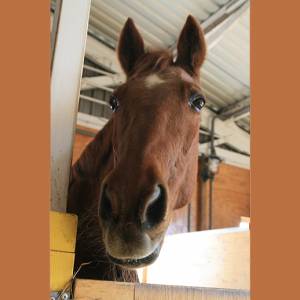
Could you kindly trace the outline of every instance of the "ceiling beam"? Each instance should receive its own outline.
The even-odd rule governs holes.
[[[203,23],[206,41],[209,49],[210,50],[219,42],[222,36],[227,30],[231,28],[231,27],[250,6],[250,0],[234,0],[226,4],[217,12],[215,16],[212,16],[205,21]]]
[[[219,119],[215,119],[215,132],[218,136],[224,140],[224,142],[229,144],[240,151],[250,154],[250,137],[248,133],[237,126],[234,119],[231,118],[224,121]],[[200,126],[211,130],[211,124],[213,118],[216,114],[209,110],[208,108],[204,107],[200,114]]]
[[[235,119],[246,113],[250,112],[250,97],[247,97],[243,99],[232,104],[227,106],[220,111],[219,118],[223,120],[230,119],[228,118],[233,118]]]
[[[215,12],[211,14],[208,18],[201,23],[201,28],[203,29],[208,49],[212,48],[217,44],[221,37],[231,26],[246,10],[250,4],[250,0],[230,0],[219,9]],[[177,42],[175,42],[168,48],[176,53],[176,48]]]
[[[249,106],[247,107],[242,111],[241,111],[237,114],[234,116],[234,121],[237,121],[245,118],[250,116],[250,106]]]
[[[94,89],[95,87],[100,88],[101,88],[109,86],[117,86],[123,83],[125,79],[125,76],[121,74],[110,74],[112,75],[101,76],[87,77],[83,77],[81,83],[81,90],[85,90]]]

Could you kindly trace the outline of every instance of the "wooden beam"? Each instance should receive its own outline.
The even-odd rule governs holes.
[[[103,281],[91,280],[76,280],[75,287],[75,300],[97,300],[101,299],[110,300],[144,300],[148,299],[166,300],[170,299],[179,300],[189,299],[190,300],[250,300],[250,291],[230,289],[204,288],[200,288],[180,286],[153,285],[149,284],[139,284]]]

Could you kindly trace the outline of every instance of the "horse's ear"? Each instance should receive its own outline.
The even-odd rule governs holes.
[[[179,37],[177,48],[177,58],[175,64],[180,66],[184,68],[188,72],[192,75],[196,75],[198,76],[200,68],[205,58],[206,52],[206,45],[203,31],[198,23],[195,18],[189,15]]]
[[[132,19],[129,17],[124,26],[120,36],[118,47],[118,57],[121,65],[124,71],[127,75],[131,72],[136,62],[141,55],[145,53],[143,40],[134,23]]]

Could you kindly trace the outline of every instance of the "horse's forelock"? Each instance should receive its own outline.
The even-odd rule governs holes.
[[[133,78],[147,75],[154,72],[160,72],[165,70],[171,66],[173,65],[173,57],[171,53],[169,51],[165,50],[157,50],[159,51],[154,51],[146,53],[142,56],[140,58],[137,62],[135,67],[133,68],[132,73],[130,77]]]

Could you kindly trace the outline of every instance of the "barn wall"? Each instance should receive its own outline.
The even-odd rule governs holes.
[[[96,134],[96,131],[92,131],[91,129],[87,129],[83,127],[79,127],[78,125],[77,130],[77,131],[75,135],[75,138],[73,146],[73,157],[72,159],[73,163],[79,158],[82,152],[89,142],[93,139],[93,135]]]
[[[221,164],[219,173],[215,179],[213,193],[213,228],[221,228],[238,226],[240,221],[240,216],[250,216],[250,171],[246,169],[236,167],[231,165]],[[201,184],[199,175],[197,191],[192,200],[190,207],[185,207],[176,211],[173,218],[173,221],[168,231],[169,234],[185,232],[189,232],[189,226],[191,231],[202,230],[208,229],[208,182]],[[74,144],[73,157],[73,161],[76,161],[85,146],[90,142],[93,137],[86,135],[85,128],[80,127],[77,131]],[[190,213],[190,226],[188,223]]]
[[[213,187],[212,208],[213,208],[212,215],[212,228],[218,228],[235,227],[239,225],[241,216],[250,217],[250,170],[229,165],[222,163],[213,183]],[[208,211],[209,195],[209,181],[202,183],[198,182],[202,186],[199,188],[202,192],[198,195],[201,202],[200,223],[199,229],[203,230],[208,229],[208,225],[209,215]]]
[[[250,217],[250,171],[246,169],[236,167],[224,164],[222,164],[218,175],[215,180],[213,210],[213,228],[233,227],[239,225],[241,216]]]

